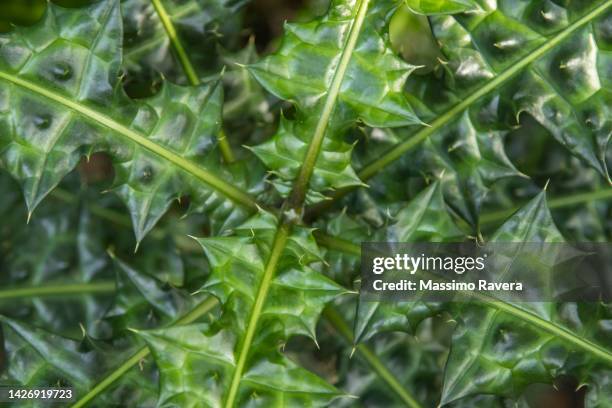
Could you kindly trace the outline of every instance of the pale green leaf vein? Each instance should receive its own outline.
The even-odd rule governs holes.
[[[39,85],[5,72],[0,72],[0,78],[22,88],[60,104],[84,117],[109,129],[115,134],[119,135],[145,148],[155,154],[172,163],[188,174],[200,180],[238,204],[253,210],[257,208],[254,200],[245,192],[221,179],[215,175],[163,146],[152,141],[142,134],[127,127],[108,116],[91,108]]]
[[[460,292],[465,295],[477,299],[490,307],[507,313],[519,319],[529,323],[533,326],[552,334],[562,339],[567,343],[571,344],[599,358],[612,366],[612,352],[589,340],[584,339],[565,328],[553,322],[548,321],[515,305],[501,301],[492,297],[477,293],[469,292]],[[331,249],[340,251],[354,255],[358,255],[362,252],[360,246],[339,238],[326,236],[326,239],[317,241]]]
[[[414,148],[449,122],[458,114],[462,112],[483,96],[497,88],[554,48],[575,32],[608,10],[612,4],[612,0],[607,0],[561,31],[531,52],[523,59],[512,65],[454,106],[431,122],[429,127],[424,128],[405,141],[400,143],[358,172],[358,176],[364,181],[369,179],[396,160],[408,151]]]

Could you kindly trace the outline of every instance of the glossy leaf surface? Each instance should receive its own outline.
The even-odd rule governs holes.
[[[285,35],[278,51],[264,59],[248,67],[252,75],[269,91],[278,97],[293,102],[297,110],[295,121],[281,120],[277,134],[270,140],[253,148],[255,153],[280,180],[290,181],[296,177],[311,140],[322,139],[322,148],[314,169],[311,188],[319,192],[331,189],[361,184],[351,165],[351,146],[343,142],[343,132],[358,121],[370,126],[402,126],[419,122],[402,90],[405,80],[414,68],[397,57],[390,48],[384,30],[388,17],[396,5],[388,1],[373,2],[340,0],[333,2],[325,16],[310,23],[285,24]]]
[[[476,394],[494,394],[517,398],[529,384],[540,382],[549,383],[561,375],[571,376],[588,387],[587,399],[594,406],[604,406],[610,399],[609,383],[611,375],[606,367],[612,360],[612,352],[605,347],[610,333],[605,323],[612,317],[609,305],[594,303],[527,303],[511,305],[509,314],[498,307],[484,308],[478,302],[456,310],[458,326],[453,336],[453,341],[445,373],[445,383],[442,394],[442,403],[448,403],[460,398]],[[491,238],[492,242],[563,242],[563,238],[556,228],[546,205],[543,192],[505,222]],[[513,314],[512,310],[527,311],[523,318]]]
[[[450,216],[443,198],[441,182],[435,182],[420,193],[397,214],[395,223],[387,229],[389,242],[450,242],[461,241],[461,232]],[[380,332],[395,330],[402,330],[414,333],[423,319],[435,315],[445,308],[443,304],[431,302],[376,302],[360,301],[354,326],[355,342],[365,341]]]
[[[470,110],[470,116],[477,119],[476,128],[503,129],[517,124],[521,113],[528,113],[549,130],[551,134],[571,152],[607,177],[605,151],[610,139],[608,105],[609,62],[605,52],[610,48],[603,30],[609,25],[610,13],[601,13],[604,3],[574,3],[564,6],[549,2],[531,1],[518,8],[501,1],[496,7],[481,1],[482,10],[472,14],[431,18],[433,32],[448,60],[444,63],[445,79],[451,91],[446,97],[452,100],[467,95],[492,79],[514,74],[506,85],[494,91]],[[576,24],[582,19],[588,23],[583,25]]]
[[[196,203],[203,203],[213,212],[221,212],[224,218],[232,218],[235,211],[225,198],[207,187],[203,180],[235,190],[210,174],[206,167],[217,169],[219,160],[214,146],[221,113],[221,89],[216,81],[198,87],[184,88],[166,83],[157,95],[145,101],[131,101],[123,94],[118,77],[121,55],[115,52],[121,47],[122,31],[118,1],[98,2],[86,9],[75,11],[49,5],[43,19],[32,28],[16,28],[13,32],[1,35],[3,46],[0,55],[0,79],[3,84],[0,95],[3,129],[0,139],[1,162],[22,185],[30,213],[39,203],[79,161],[82,156],[101,150],[111,153],[116,164],[115,191],[122,197],[130,212],[138,242],[151,229],[176,198],[190,193]],[[82,20],[77,27],[70,23],[76,19]]]
[[[162,391],[159,404],[179,403],[183,405],[197,405],[202,398],[204,406],[219,407],[227,397],[235,371],[241,370],[237,400],[237,405],[248,404],[251,399],[256,404],[278,404],[282,401],[309,406],[321,406],[339,396],[340,392],[314,375],[296,365],[277,351],[277,347],[287,341],[291,336],[301,334],[315,338],[315,326],[324,304],[347,291],[314,269],[319,261],[317,246],[309,230],[296,228],[290,236],[278,262],[278,269],[272,277],[264,270],[278,223],[274,216],[262,212],[235,229],[236,236],[203,238],[198,239],[211,265],[211,275],[201,290],[218,298],[222,305],[223,314],[218,322],[209,326],[193,326],[143,333],[144,338],[153,349],[162,373]],[[206,392],[192,382],[199,378],[203,369],[205,378],[210,378],[212,392]],[[241,345],[249,336],[254,336],[250,341],[244,363],[240,362]],[[258,313],[258,331],[254,335],[250,330],[253,313]],[[266,279],[271,279],[268,290],[263,298],[261,287]],[[192,360],[189,364],[191,368],[186,373],[182,368],[185,358]],[[260,312],[255,312],[255,302],[264,302]]]

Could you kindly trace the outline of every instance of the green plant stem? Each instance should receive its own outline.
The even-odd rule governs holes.
[[[22,88],[46,98],[100,125],[109,129],[116,134],[146,149],[180,168],[188,174],[203,182],[219,192],[234,202],[253,211],[257,211],[257,206],[253,198],[246,192],[225,181],[192,161],[185,158],[150,139],[144,135],[118,122],[114,119],[102,113],[79,102],[72,100],[53,90],[45,88],[33,82],[21,78],[15,75],[0,71],[0,78]]]
[[[337,251],[355,255],[360,257],[361,251],[360,246],[336,236],[326,234],[320,231],[316,230],[313,233],[316,240],[317,244]]]
[[[608,0],[595,8],[548,40],[531,52],[523,59],[511,65],[507,69],[496,76],[455,105],[432,121],[430,125],[421,129],[408,139],[393,146],[385,153],[358,171],[359,178],[365,182],[398,159],[404,154],[417,146],[455,118],[460,113],[469,107],[480,98],[501,86],[510,79],[565,40],[573,33],[604,13],[612,6],[612,0]],[[337,191],[332,195],[332,199],[315,206],[310,210],[311,216],[330,206],[334,202],[343,197],[359,186],[345,188]]]
[[[612,188],[603,188],[605,189],[588,192],[584,192],[572,194],[560,197],[555,197],[547,200],[548,206],[551,209],[556,209],[581,204],[587,202],[612,199]],[[513,208],[495,211],[482,214],[480,218],[480,223],[483,224],[492,223],[506,219],[508,217],[518,210],[521,206],[520,205]]]
[[[355,18],[350,30],[348,38],[344,46],[339,63],[335,70],[329,90],[326,95],[325,101],[303,162],[301,166],[288,201],[290,208],[296,209],[300,209],[305,200],[306,194],[311,177],[314,170],[330,119],[335,107],[342,83],[366,15],[366,12],[368,8],[369,0],[360,0]]]
[[[79,408],[85,406],[90,402],[98,395],[140,362],[150,354],[150,349],[147,347],[142,347],[127,360],[114,370],[107,375],[82,397],[72,405],[72,408]],[[191,323],[210,311],[216,306],[217,302],[215,298],[210,297],[200,303],[189,312],[175,322],[172,326],[188,324]]]
[[[278,262],[283,252],[290,233],[291,225],[282,222],[276,233],[260,285],[250,314],[245,336],[241,344],[237,363],[235,367],[227,397],[224,406],[233,408],[246,362],[264,304],[277,267]]]
[[[326,306],[322,314],[326,319],[343,338],[352,346],[354,346],[359,355],[367,362],[374,371],[389,387],[400,399],[407,407],[414,408],[421,408],[421,406],[417,401],[399,382],[395,377],[385,366],[375,354],[364,344],[355,345],[353,336],[348,325],[336,310]]]
[[[59,296],[77,294],[101,294],[114,292],[115,288],[115,283],[111,281],[99,281],[101,282],[83,283],[70,283],[44,284],[44,286],[35,286],[6,288],[0,290],[0,301],[12,299],[17,299],[52,296]]]
[[[292,190],[283,206],[284,209],[300,214],[305,200],[308,187],[337,99],[342,82],[365,18],[369,0],[359,0],[356,15],[352,24],[337,67],[334,73],[330,88],[326,96],[322,111],[298,174],[294,182]],[[240,344],[238,359],[224,404],[226,408],[234,407],[240,383],[246,363],[270,285],[276,272],[278,262],[284,250],[295,221],[293,217],[285,215],[280,217],[278,226],[264,271],[264,275],[257,291],[251,311],[245,335]]]
[[[221,128],[218,135],[217,139],[219,143],[220,150],[225,162],[229,164],[233,163],[235,160],[235,156],[234,156],[226,134],[223,128]]]
[[[192,64],[174,26],[172,19],[165,8],[161,0],[151,0],[152,3],[160,19],[175,52],[182,68],[190,84],[194,86],[200,85],[201,81]],[[231,163],[235,161],[230,145],[222,128],[217,138],[221,153],[226,163]]]
[[[461,291],[463,295],[482,301],[487,306],[504,312],[510,314],[539,328],[583,350],[596,356],[612,366],[612,352],[594,343],[579,337],[575,335],[561,326],[543,319],[543,318],[509,303],[504,302],[492,297],[478,293]],[[328,248],[334,250],[340,251],[352,255],[360,256],[360,246],[334,236],[333,239],[324,240]]]

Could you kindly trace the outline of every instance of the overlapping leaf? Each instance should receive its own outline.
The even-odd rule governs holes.
[[[442,405],[475,394],[495,394],[509,397],[518,398],[527,385],[540,382],[549,383],[561,375],[572,376],[578,383],[586,386],[589,406],[604,406],[611,397],[609,387],[612,352],[597,344],[606,345],[611,332],[605,323],[612,318],[611,306],[600,303],[558,303],[511,304],[511,310],[527,311],[529,318],[520,318],[515,314],[477,303],[458,308],[455,314],[458,322],[446,368],[442,399]],[[492,242],[563,242],[563,238],[556,228],[549,213],[543,192],[504,223],[491,239]]]
[[[561,375],[573,375],[580,384],[589,384],[587,398],[595,406],[611,398],[607,389],[610,378],[609,365],[612,361],[612,352],[597,344],[604,344],[609,331],[602,322],[610,320],[610,305],[582,303],[535,303],[498,307],[495,303],[423,304],[412,302],[385,303],[363,302],[360,307],[355,326],[357,340],[365,340],[377,333],[390,330],[413,331],[423,319],[440,310],[448,310],[458,322],[447,364],[441,403],[445,404],[481,394],[493,394],[515,398],[519,398],[527,385],[540,382],[549,383]],[[491,242],[564,242],[552,220],[542,192],[506,222],[492,237]]]
[[[438,65],[429,75],[408,78],[408,91],[419,98],[419,114],[432,125],[431,129],[401,129],[399,143],[382,153],[369,147],[366,160],[369,164],[359,174],[367,179],[401,156],[398,152],[409,150],[424,140],[423,146],[400,162],[413,173],[434,173],[438,178],[442,175],[454,183],[446,183],[446,195],[453,208],[478,229],[478,214],[488,191],[494,183],[502,178],[521,175],[507,158],[503,147],[506,136],[525,122],[525,113],[531,115],[575,155],[600,172],[607,180],[606,151],[610,136],[608,105],[608,37],[604,33],[609,17],[609,2],[582,2],[560,5],[553,2],[528,1],[518,7],[512,2],[492,2],[476,1],[477,7],[469,12],[452,15],[436,15],[429,17],[434,39],[439,44],[441,53]],[[386,184],[385,174],[376,181]]]
[[[215,322],[142,332],[160,370],[159,406],[226,406],[229,388],[237,385],[236,406],[324,406],[342,393],[289,359],[279,349],[295,334],[313,337],[322,306],[345,291],[322,275],[321,254],[307,229],[294,227],[275,271],[266,271],[280,221],[264,211],[240,226],[246,212],[236,211],[232,200],[254,210],[253,201],[240,190],[261,191],[261,174],[248,162],[221,170],[213,139],[219,128],[221,95],[217,82],[189,89],[166,84],[156,97],[138,102],[124,97],[117,79],[122,34],[117,1],[107,1],[77,12],[50,6],[42,23],[0,37],[0,160],[23,185],[30,212],[82,156],[104,149],[117,162],[115,189],[130,208],[138,240],[155,224],[174,198],[190,194],[193,211],[208,211],[210,223],[199,230],[225,233],[201,240],[213,271],[202,291],[221,300],[223,316]],[[528,111],[592,167],[606,170],[603,155],[609,134],[607,82],[607,19],[600,20],[557,45],[558,31],[603,4],[570,3],[564,8],[552,2],[489,2],[465,0],[447,1],[407,1],[413,11],[440,14],[468,11],[457,16],[432,18],[434,31],[447,58],[441,100],[430,105],[429,84],[410,88],[439,113],[470,95],[488,80],[504,74],[551,38],[554,46],[510,87],[467,107],[454,123],[438,130],[413,162],[419,172],[432,173],[444,180],[447,201],[475,226],[483,197],[494,180],[519,174],[504,154],[503,139],[521,111]],[[276,175],[276,187],[285,195],[299,170],[311,139],[320,135],[323,145],[314,170],[308,201],[321,200],[328,189],[361,184],[350,166],[351,145],[342,140],[347,129],[360,122],[379,128],[419,124],[401,90],[411,68],[391,53],[385,33],[388,17],[399,2],[337,0],[328,15],[312,23],[288,25],[286,37],[278,52],[247,69],[272,93],[295,104],[296,113],[282,119],[277,136],[253,150]],[[609,353],[599,347],[609,336],[610,309],[603,305],[536,306],[531,320],[494,309],[472,308],[452,309],[460,322],[448,367],[443,403],[488,406],[501,398],[480,396],[480,392],[515,397],[527,384],[570,373],[587,383],[592,404],[609,405],[610,370],[604,367]],[[156,257],[139,264],[118,263],[120,293],[110,314],[140,328],[153,315],[172,321],[183,309],[168,286],[187,282],[182,265]],[[443,199],[440,184],[435,182],[398,214],[389,229],[388,240],[448,241],[462,237]],[[67,376],[70,383],[79,383],[38,350],[42,338],[65,352],[68,363],[90,354],[70,352],[76,345],[6,319],[7,346],[17,358],[34,356],[24,373],[37,372],[53,381]],[[414,329],[420,321],[442,309],[440,304],[403,302],[403,307],[373,304],[360,308],[356,327],[358,340],[368,339],[381,330]],[[510,239],[517,234],[544,240],[558,236],[540,197],[496,234],[497,240]],[[136,395],[132,382],[137,374],[100,403],[151,405],[154,392],[145,386],[136,398],[124,400],[123,395]],[[380,235],[343,214],[329,228],[353,242]],[[201,35],[211,16],[198,13],[189,22],[175,12],[173,0],[164,0],[176,25],[187,24]],[[95,269],[100,248],[83,239],[79,254]],[[378,226],[385,225],[387,209],[372,200],[369,221]],[[356,266],[355,261],[330,255],[332,270]],[[140,384],[149,386],[156,373],[149,367]],[[64,237],[50,229],[47,245]],[[559,124],[559,114],[571,116],[567,129]],[[404,182],[404,174],[391,173],[395,186]],[[150,8],[147,4],[130,0],[125,6]],[[168,62],[168,44],[157,55]],[[255,98],[247,106],[254,109],[263,99]],[[418,105],[426,120],[434,115]],[[560,90],[550,91],[549,85],[563,85]],[[16,378],[14,361],[8,374]],[[78,368],[88,371],[89,359]],[[562,79],[571,70],[576,78]],[[90,388],[94,380],[89,380],[81,389]],[[270,290],[260,290],[267,279]]]
[[[43,19],[33,27],[19,28],[0,37],[0,121],[2,125],[0,136],[0,158],[3,165],[22,185],[30,213],[46,195],[75,166],[82,156],[101,150],[111,153],[117,165],[114,190],[124,199],[132,217],[137,240],[141,240],[165,212],[172,201],[184,194],[190,194],[195,204],[209,210],[214,229],[223,228],[241,216],[226,196],[244,204],[247,196],[211,173],[220,174],[231,181],[233,169],[220,169],[214,139],[219,127],[221,112],[222,90],[216,81],[197,87],[185,88],[165,83],[158,95],[147,100],[132,101],[123,94],[118,76],[121,60],[122,27],[118,1],[100,2],[81,10],[68,10],[50,4]],[[237,177],[234,184],[244,186],[247,178]],[[215,186],[216,190],[209,189],[206,184]]]
[[[609,12],[593,19],[596,10],[600,13],[606,2],[558,4],[550,2],[531,1],[520,7],[510,6],[510,2],[501,2],[496,6],[486,2],[480,2],[482,11],[465,15],[445,16],[434,16],[430,18],[434,35],[447,59],[443,66],[446,74],[443,78],[449,90],[442,94],[449,102],[456,102],[476,91],[487,81],[516,73],[515,78],[468,109],[475,130],[491,136],[518,124],[519,115],[526,111],[551,132],[558,141],[608,179],[605,152],[610,139],[609,104],[609,62],[606,54],[610,41],[604,32],[610,18]],[[583,26],[571,25],[581,18],[589,18],[590,23]],[[531,62],[524,67],[519,62]]]
[[[161,406],[176,403],[189,406],[199,403],[213,407],[220,406],[227,397],[228,390],[239,361],[240,345],[245,341],[255,302],[263,302],[257,331],[253,335],[238,389],[237,404],[241,406],[252,400],[255,404],[277,404],[281,401],[309,406],[320,406],[341,395],[339,391],[283,356],[277,349],[293,335],[300,334],[315,338],[315,326],[324,304],[347,291],[314,269],[320,261],[317,247],[309,230],[295,228],[290,237],[278,263],[279,267],[273,277],[266,277],[265,267],[277,227],[278,219],[267,213],[260,213],[237,228],[235,236],[202,238],[198,240],[202,246],[211,264],[211,276],[201,290],[218,298],[223,306],[223,315],[219,321],[210,325],[195,325],[142,333],[152,349],[162,373]],[[259,298],[264,279],[272,279],[266,298]],[[201,385],[202,378],[206,378],[208,386],[203,389]],[[187,371],[183,368],[185,361],[189,362]]]
[[[446,242],[461,241],[462,233],[449,214],[442,193],[442,187],[440,182],[435,182],[420,193],[403,209],[396,216],[396,223],[388,228],[388,242]],[[360,302],[355,320],[355,342],[365,341],[380,332],[395,330],[414,332],[422,320],[435,314],[442,310],[443,306],[438,303],[417,301],[419,302]]]
[[[350,164],[352,147],[343,141],[344,130],[360,121],[370,126],[389,127],[420,123],[402,92],[402,87],[407,77],[414,68],[397,57],[389,47],[387,35],[381,29],[386,26],[388,17],[396,6],[395,2],[383,1],[378,2],[338,0],[333,2],[327,14],[320,19],[307,23],[285,25],[286,33],[278,51],[257,63],[250,65],[249,69],[256,79],[269,91],[280,98],[292,101],[297,109],[295,120],[281,119],[278,132],[271,140],[253,148],[254,152],[281,181],[288,182],[296,177],[311,140],[320,138],[323,131],[322,151],[316,162],[310,186],[315,192],[361,184]],[[312,196],[309,201],[315,201],[321,197]]]
[[[10,187],[1,189],[4,204],[9,204],[12,197],[17,199],[0,212],[0,216],[6,220],[0,230],[0,240],[3,244],[0,250],[0,267],[4,272],[0,280],[4,293],[10,295],[11,291],[26,288],[35,289],[48,286],[106,285],[112,276],[104,249],[104,233],[87,209],[69,208],[52,201],[45,204],[38,214],[31,219],[29,224],[25,224],[26,214],[18,197],[19,189],[11,183]],[[28,321],[33,324],[42,325],[56,333],[80,333],[79,323],[90,332],[100,334],[105,333],[105,326],[99,321],[110,301],[108,291],[95,294],[77,294],[69,298],[61,297],[30,297],[17,302],[11,297],[0,300],[0,314]],[[0,177],[3,182],[10,181],[9,176],[3,172]]]
[[[208,57],[215,52],[216,43],[222,36],[239,31],[240,16],[239,11],[244,4],[245,0],[192,0],[188,1],[162,0],[160,2],[165,11],[164,16],[172,23],[182,47],[189,43],[191,47],[184,50],[193,60],[193,65],[198,68],[198,74],[215,68],[215,60]],[[145,0],[129,0],[122,3],[122,11],[125,29],[125,48],[124,52],[125,64],[128,70],[140,76],[145,76],[149,71],[154,70],[179,83],[188,83],[188,79],[177,60],[173,58],[172,44],[153,2]],[[191,39],[197,39],[197,41],[186,41]]]

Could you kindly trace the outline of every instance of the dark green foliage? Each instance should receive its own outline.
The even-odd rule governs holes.
[[[366,302],[358,296],[360,241],[432,242],[517,242],[610,241],[612,235],[609,167],[612,1],[466,0],[350,0],[308,1],[302,13],[290,14],[298,2],[214,0],[118,0],[41,2],[27,11],[12,1],[0,7],[0,264],[0,316],[2,331],[0,385],[75,387],[76,406],[251,407],[389,406],[528,407],[538,398],[584,399],[589,407],[608,407],[612,402],[611,310],[609,303],[516,303],[482,299],[470,302]]]

